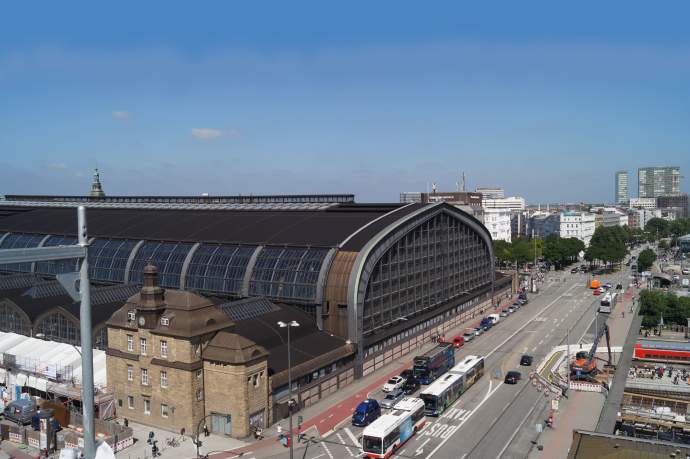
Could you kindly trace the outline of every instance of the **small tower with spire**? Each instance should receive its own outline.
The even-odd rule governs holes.
[[[91,185],[90,197],[95,197],[99,198],[101,197],[105,197],[105,194],[102,188],[100,181],[100,177],[99,170],[96,168],[93,175],[93,181]]]

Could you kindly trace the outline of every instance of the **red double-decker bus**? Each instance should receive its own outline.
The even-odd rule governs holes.
[[[633,359],[669,363],[690,363],[690,343],[682,342],[654,340],[639,340],[634,349]]]

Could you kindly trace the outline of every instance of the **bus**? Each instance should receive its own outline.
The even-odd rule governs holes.
[[[609,292],[601,299],[599,309],[599,313],[610,313],[615,306],[618,298],[618,294]]]
[[[425,413],[430,416],[439,416],[446,409],[476,382],[484,374],[484,358],[477,356],[467,356],[457,365],[427,388],[421,392],[420,397],[425,402]]]
[[[364,429],[362,436],[362,449],[366,458],[388,458],[414,434],[423,427],[426,422],[424,410],[425,406],[423,401],[419,398],[405,397],[395,405],[392,411],[381,416]]]
[[[414,368],[413,366],[414,377],[418,380],[420,384],[428,385],[441,375],[455,365],[454,347],[452,343],[444,342],[422,355],[414,357]]]

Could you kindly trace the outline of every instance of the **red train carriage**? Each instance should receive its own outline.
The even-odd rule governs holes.
[[[633,359],[669,363],[690,363],[690,343],[686,342],[677,342],[654,340],[639,340],[634,349]]]

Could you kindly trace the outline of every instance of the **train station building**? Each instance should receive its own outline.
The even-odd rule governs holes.
[[[6,196],[0,203],[0,249],[76,244],[76,206],[87,206],[90,275],[94,290],[94,341],[109,354],[108,386],[118,392],[120,415],[176,430],[193,426],[172,421],[172,411],[161,395],[150,392],[148,405],[139,391],[131,411],[125,388],[136,379],[141,393],[142,368],[160,385],[161,370],[189,382],[190,406],[174,410],[192,420],[222,405],[213,401],[240,376],[261,396],[236,413],[221,412],[211,428],[236,437],[246,436],[249,424],[266,424],[283,416],[287,399],[287,336],[276,322],[296,320],[301,326],[292,331],[293,395],[303,407],[315,402],[346,384],[416,350],[419,344],[487,310],[511,289],[511,279],[494,272],[492,238],[484,226],[472,216],[447,203],[356,204],[352,195],[294,196],[152,197]],[[74,261],[0,265],[0,330],[28,335],[39,333],[53,340],[78,344],[78,308],[54,279],[57,273],[74,271]],[[145,289],[161,289],[154,314],[141,304]],[[179,350],[162,359],[160,355],[162,341]],[[140,338],[147,338],[148,355],[142,358]],[[141,316],[157,317],[154,323],[138,321]]]

